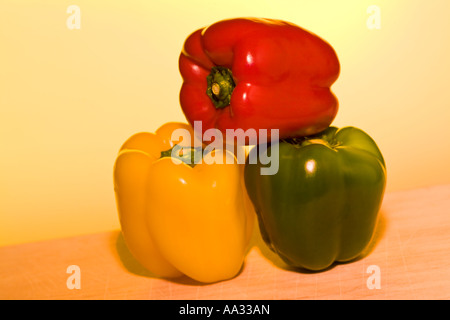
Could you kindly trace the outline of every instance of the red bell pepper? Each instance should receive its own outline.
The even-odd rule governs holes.
[[[214,127],[225,135],[227,129],[235,130],[240,129],[266,129],[270,139],[270,129],[279,129],[279,138],[310,135],[325,130],[337,115],[338,101],[329,88],[338,78],[340,67],[336,53],[329,44],[317,36],[293,24],[278,20],[247,18],[239,18],[220,21],[210,26],[193,32],[186,40],[179,59],[179,67],[183,82],[180,94],[180,104],[187,119],[192,126],[195,121],[202,121],[202,132]]]

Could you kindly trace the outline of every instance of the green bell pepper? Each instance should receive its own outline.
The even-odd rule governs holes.
[[[315,270],[324,270],[336,261],[343,262],[352,260],[359,256],[370,242],[374,232],[386,184],[386,166],[382,154],[373,139],[362,130],[352,127],[340,128],[330,127],[324,131],[313,136],[281,140],[278,145],[279,159],[279,171],[272,175],[260,175],[260,168],[265,166],[257,155],[257,146],[250,151],[245,169],[245,182],[248,193],[257,213],[261,235],[266,244],[290,266]],[[267,146],[266,152],[270,153],[274,146]],[[252,164],[248,159],[256,159]]]

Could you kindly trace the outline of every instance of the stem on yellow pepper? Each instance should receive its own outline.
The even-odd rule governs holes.
[[[194,147],[188,146],[184,147],[177,144],[170,149],[162,152],[160,158],[169,157],[178,159],[192,167],[194,167],[202,158],[203,149],[200,147]]]

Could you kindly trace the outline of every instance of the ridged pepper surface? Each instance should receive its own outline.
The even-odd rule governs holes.
[[[338,101],[329,88],[338,78],[340,67],[336,53],[328,43],[316,35],[291,23],[273,19],[240,18],[220,21],[192,33],[185,42],[179,60],[179,67],[183,82],[180,93],[180,101],[183,112],[191,125],[196,121],[202,121],[203,132],[213,127],[225,133],[227,129],[242,130],[254,129],[258,135],[260,129],[266,130],[278,129],[280,138],[310,135],[322,131],[328,127],[335,117],[338,109]]]
[[[336,261],[345,262],[358,257],[368,245],[373,236],[384,193],[386,178],[386,168],[382,154],[373,139],[361,130],[353,127],[336,128],[330,127],[321,133],[312,136],[279,141],[279,171],[273,175],[260,175],[261,163],[247,164],[245,170],[245,179],[247,190],[255,208],[262,237],[269,247],[283,259],[290,266],[315,270],[324,270]],[[266,151],[270,153],[273,146]]]
[[[121,148],[114,165],[114,187],[121,228],[126,245],[134,257],[146,268],[158,276],[172,278],[184,275],[200,282],[208,283],[229,279],[237,275],[242,266],[253,228],[254,212],[244,188],[243,175],[244,165],[225,163],[236,159],[231,152],[218,150],[202,155],[201,162],[194,163],[192,155],[200,150],[189,148],[195,146],[194,133],[190,125],[178,123],[168,123],[159,128],[155,133],[141,132],[130,137]],[[192,139],[171,139],[175,129],[184,129]],[[210,161],[213,152],[217,152],[216,159],[223,157],[223,163]],[[188,148],[175,150],[179,146]]]

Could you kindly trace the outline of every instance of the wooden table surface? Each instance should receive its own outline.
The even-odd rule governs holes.
[[[146,272],[131,256],[125,246],[119,230],[105,233],[4,247],[0,247],[0,299],[224,299],[450,299],[450,184],[413,190],[389,193],[385,195],[374,240],[365,256],[351,263],[337,264],[325,271],[313,273],[288,270],[279,259],[269,252],[256,232],[244,266],[240,274],[234,279],[213,284],[203,285],[186,278],[173,281],[158,278]],[[69,288],[73,276],[69,268],[73,265],[78,266],[80,288]]]

